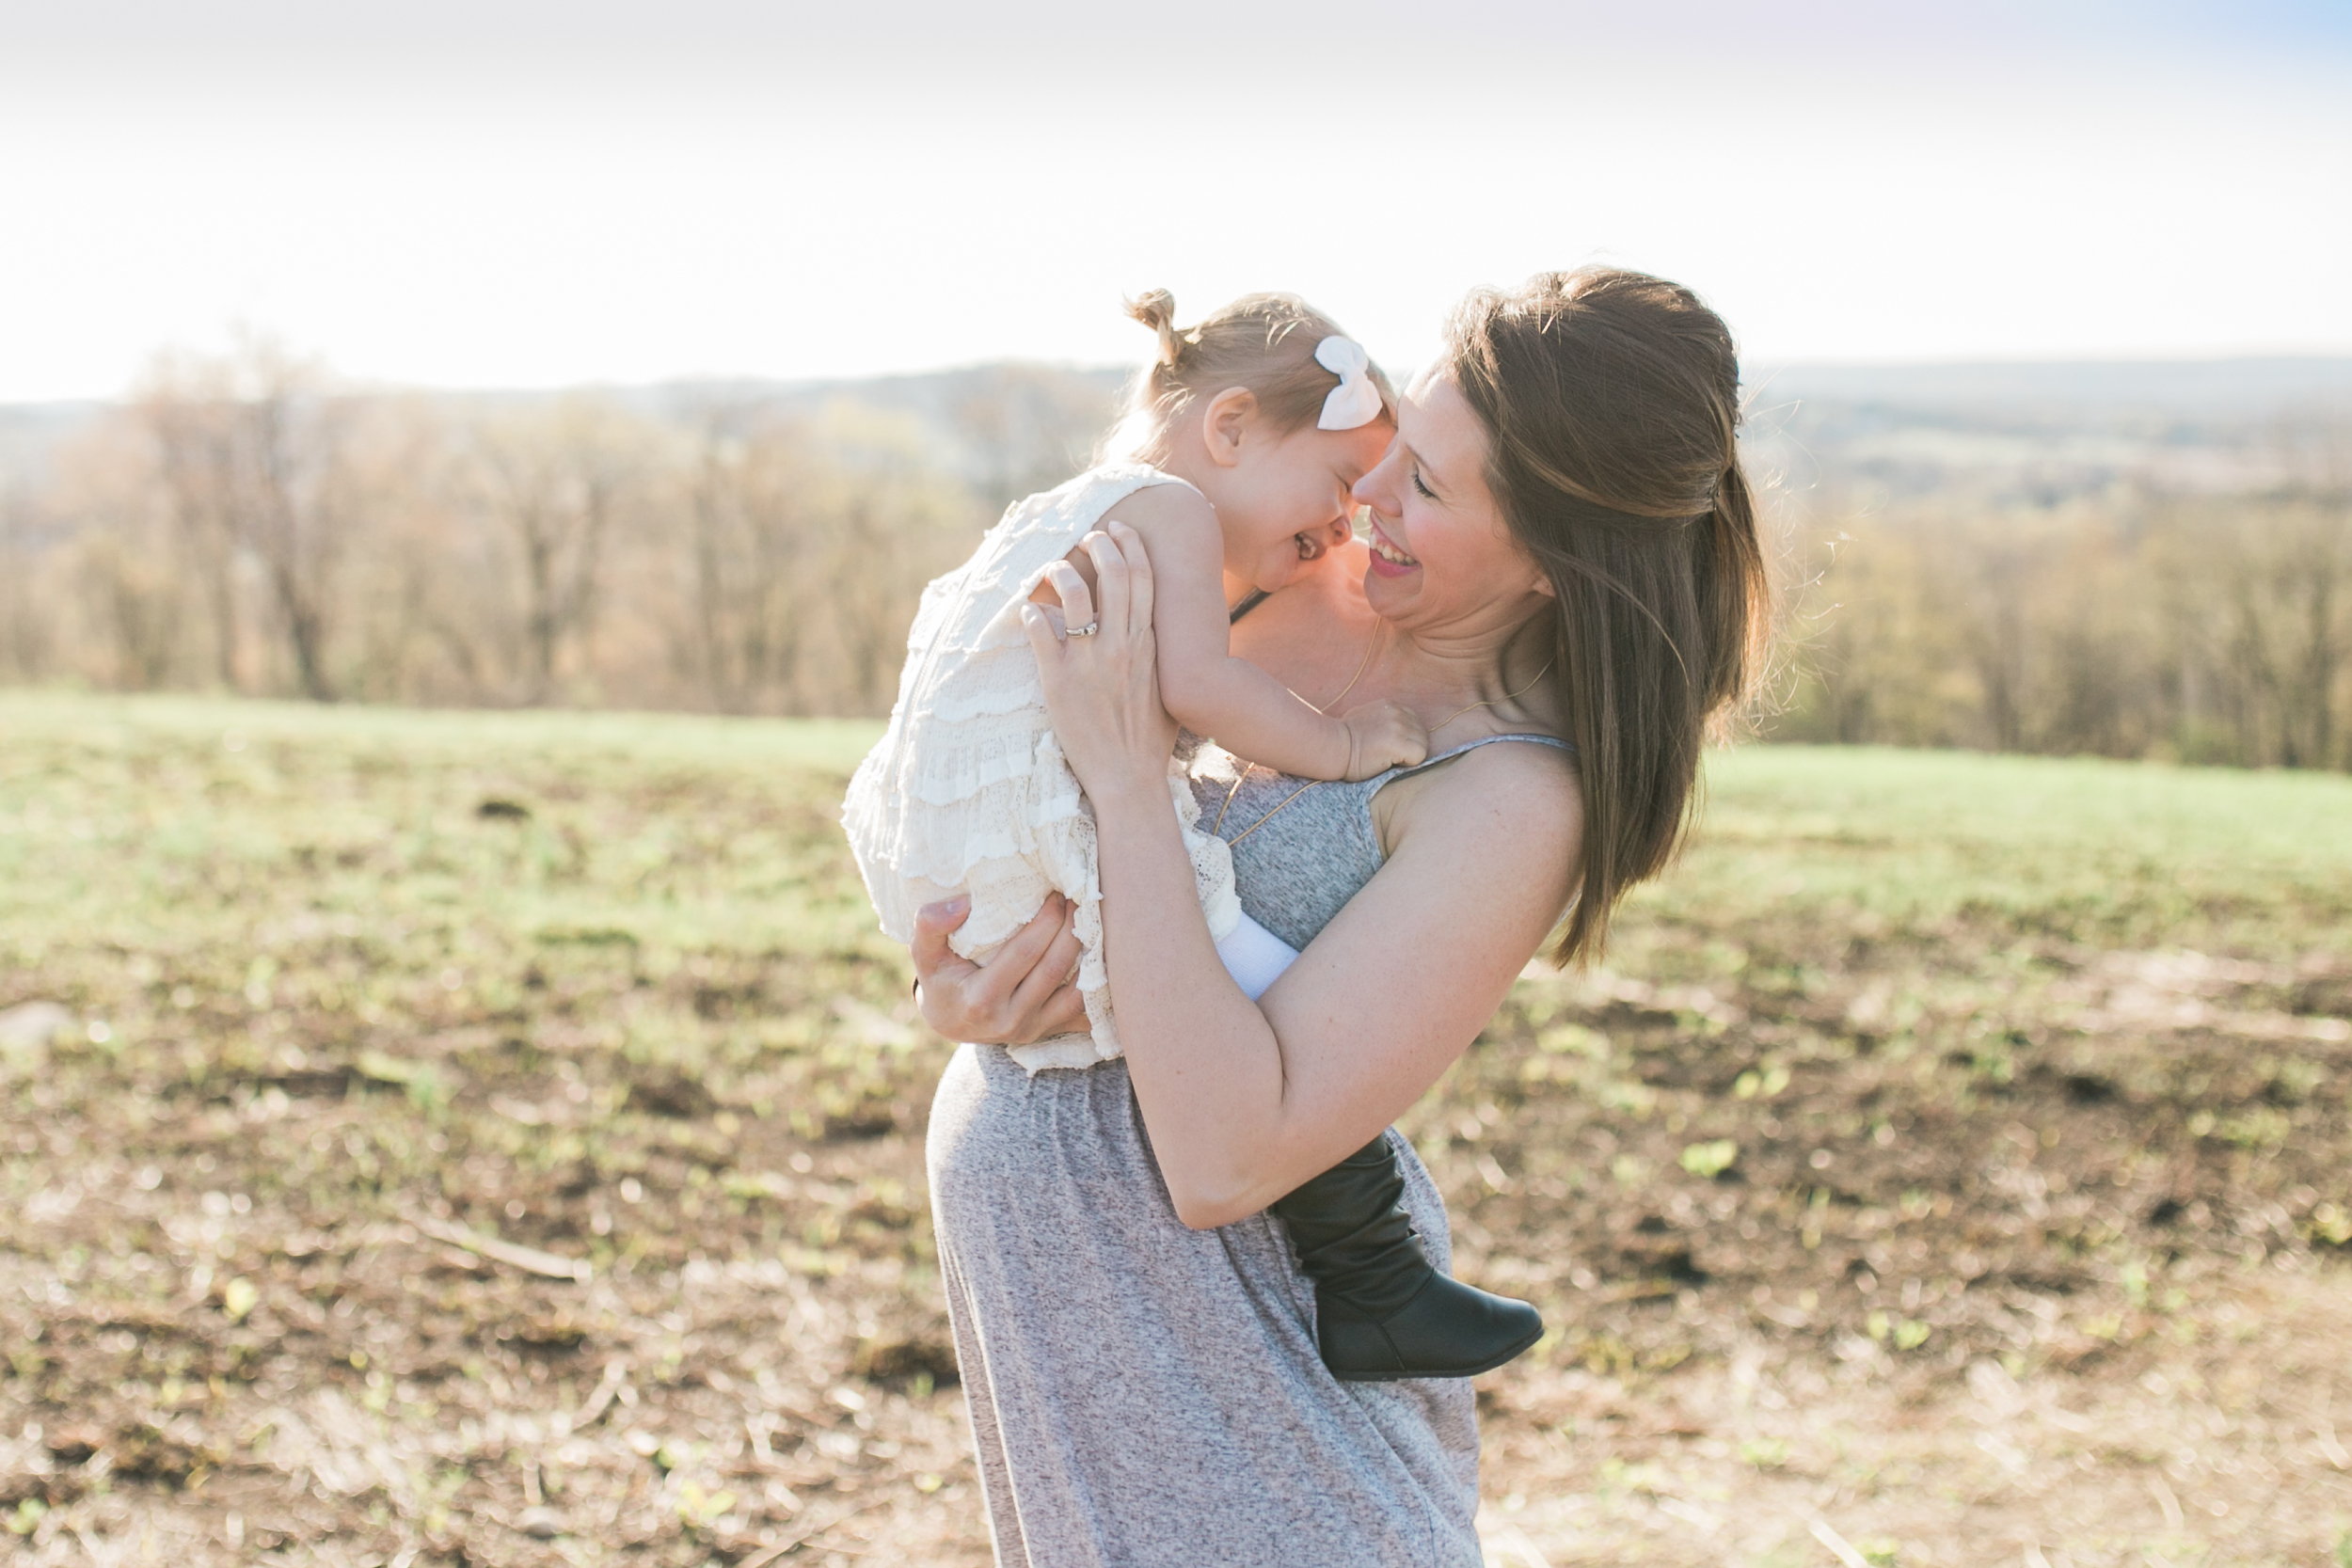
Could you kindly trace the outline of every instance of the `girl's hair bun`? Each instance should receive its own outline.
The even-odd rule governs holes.
[[[1343,335],[1336,325],[1296,296],[1279,293],[1251,293],[1217,309],[1181,332],[1174,325],[1175,304],[1169,292],[1155,289],[1125,303],[1128,314],[1158,334],[1159,354],[1138,375],[1129,391],[1126,411],[1102,448],[1104,459],[1159,463],[1167,460],[1166,436],[1172,421],[1198,398],[1213,398],[1229,388],[1248,391],[1274,430],[1284,433],[1314,424],[1341,377],[1313,357],[1324,339]],[[1393,409],[1393,394],[1375,365],[1369,372],[1387,409]]]
[[[1177,363],[1181,351],[1177,333],[1173,325],[1175,309],[1172,294],[1168,291],[1155,289],[1147,292],[1139,297],[1126,302],[1127,313],[1135,320],[1153,329],[1159,338],[1160,363],[1171,367]]]

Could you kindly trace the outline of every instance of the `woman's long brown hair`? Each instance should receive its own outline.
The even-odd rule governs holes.
[[[1515,539],[1546,571],[1558,596],[1555,659],[1566,729],[1578,751],[1584,819],[1579,891],[1551,955],[1555,963],[1588,962],[1604,951],[1613,911],[1625,894],[1672,863],[1692,815],[1706,736],[1745,697],[1760,672],[1769,633],[1771,591],[1752,493],[1735,445],[1740,414],[1736,348],[1724,322],[1686,288],[1620,268],[1540,275],[1515,293],[1479,291],[1463,303],[1449,329],[1452,372],[1490,436],[1488,480]]]

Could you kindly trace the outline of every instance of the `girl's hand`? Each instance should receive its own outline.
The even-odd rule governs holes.
[[[1349,782],[1364,780],[1395,767],[1412,768],[1426,759],[1429,747],[1428,732],[1418,716],[1402,705],[1383,699],[1354,707],[1340,721],[1348,740],[1348,759],[1343,776]]]
[[[1086,1032],[1090,1025],[1074,982],[1080,950],[1066,900],[1052,893],[1038,913],[983,965],[956,956],[946,939],[969,918],[969,899],[959,897],[921,908],[911,952],[918,977],[917,1002],[926,1022],[949,1040],[1017,1046],[1064,1034]]]
[[[1024,605],[1021,614],[1039,664],[1043,692],[1062,752],[1083,787],[1099,801],[1136,788],[1166,793],[1165,776],[1178,728],[1158,699],[1152,622],[1152,580],[1150,562],[1138,533],[1116,519],[1081,541],[1097,571],[1094,593],[1074,569],[1058,562],[1048,575],[1061,599],[1067,628],[1095,627],[1093,635],[1058,635],[1041,606]]]

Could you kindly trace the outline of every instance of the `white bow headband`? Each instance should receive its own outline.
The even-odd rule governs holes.
[[[1312,356],[1320,366],[1340,377],[1340,385],[1328,392],[1316,425],[1320,430],[1343,431],[1361,427],[1378,417],[1385,406],[1379,390],[1370,373],[1370,360],[1363,347],[1346,337],[1335,335],[1321,340]]]

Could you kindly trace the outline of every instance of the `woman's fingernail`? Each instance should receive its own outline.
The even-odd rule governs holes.
[[[970,901],[968,895],[956,895],[945,901],[944,908],[946,913],[951,916],[963,914],[968,909]]]

